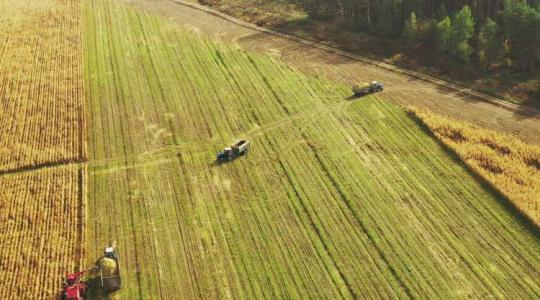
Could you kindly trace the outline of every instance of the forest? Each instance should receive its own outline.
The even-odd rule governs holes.
[[[347,29],[353,31],[361,31],[385,38],[401,39],[405,46],[423,48],[423,50],[432,50],[440,55],[461,63],[481,66],[486,71],[495,68],[510,68],[528,74],[536,73],[540,65],[540,0],[461,0],[457,1],[439,0],[297,0],[299,5],[315,20],[332,20],[338,18],[343,19]]]

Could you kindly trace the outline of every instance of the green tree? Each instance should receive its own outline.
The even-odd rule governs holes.
[[[414,12],[411,12],[410,16],[408,21],[406,21],[402,34],[403,37],[405,41],[408,45],[415,45],[418,41],[418,30],[416,16]]]
[[[488,18],[486,22],[482,27],[479,33],[478,40],[478,54],[479,60],[484,67],[488,67],[497,62],[503,57],[504,53],[504,47],[503,42],[499,35],[499,28],[496,22],[489,18]]]
[[[472,53],[472,49],[469,43],[474,34],[475,23],[472,14],[470,7],[466,5],[454,16],[452,24],[451,33],[449,37],[448,44],[449,51],[452,56],[457,59],[464,62],[468,62],[470,57]]]
[[[504,8],[501,14],[502,23],[510,53],[510,57],[522,71],[529,72],[534,71],[536,65],[540,59],[540,12],[536,9],[528,5],[526,1],[516,0],[504,0]]]
[[[452,25],[451,21],[449,17],[445,17],[444,19],[437,24],[436,28],[437,44],[437,48],[439,52],[443,53],[447,53],[449,49],[449,39],[452,32]]]

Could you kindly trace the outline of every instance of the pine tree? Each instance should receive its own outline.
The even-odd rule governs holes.
[[[464,62],[468,62],[470,57],[472,53],[472,49],[469,44],[469,41],[472,37],[474,33],[474,29],[475,25],[471,10],[466,4],[456,15],[453,19],[451,33],[448,41],[450,54],[457,59]]]
[[[449,49],[449,39],[452,32],[452,25],[451,21],[449,17],[445,17],[443,20],[438,23],[436,28],[437,38],[437,47],[438,51],[442,53],[446,53]]]
[[[501,59],[504,53],[504,46],[502,41],[499,35],[499,29],[497,23],[492,20],[493,19],[488,18],[486,22],[482,27],[479,34],[478,39],[478,50],[479,60],[486,68],[497,62]]]
[[[407,44],[411,46],[416,44],[418,40],[418,32],[416,16],[414,12],[411,12],[410,17],[408,21],[406,21],[402,34],[404,39]]]
[[[504,26],[504,30],[509,47],[510,52],[510,56],[521,70],[528,72],[534,71],[536,63],[540,60],[540,12],[536,9],[530,6],[524,1],[519,1],[505,0],[504,4],[504,8],[501,15]]]

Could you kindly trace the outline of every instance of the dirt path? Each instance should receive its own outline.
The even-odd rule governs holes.
[[[523,108],[498,99],[480,94],[476,96],[465,90],[459,90],[449,84],[433,79],[429,82],[408,74],[404,74],[405,70],[391,70],[392,66],[360,60],[346,53],[338,53],[310,45],[244,26],[237,22],[191,7],[181,4],[182,0],[122,0],[135,6],[160,15],[174,23],[200,33],[228,42],[233,42],[246,50],[278,57],[289,64],[307,73],[325,77],[351,85],[356,82],[362,81],[379,80],[385,84],[384,97],[404,104],[427,108],[437,113],[474,123],[481,126],[516,135],[527,142],[540,144],[540,114],[538,110]]]

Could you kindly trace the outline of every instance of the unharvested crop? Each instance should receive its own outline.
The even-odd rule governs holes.
[[[536,224],[540,226],[540,147],[523,143],[519,139],[493,131],[477,127],[471,124],[432,114],[428,111],[416,109],[411,109],[412,113],[417,117],[443,142],[456,152],[463,161],[500,191],[521,211]]]
[[[87,263],[91,264],[109,242],[116,241],[123,277],[123,288],[116,293],[120,298],[205,299],[232,298],[445,298],[534,297],[540,293],[540,286],[536,280],[540,267],[540,243],[530,229],[467,171],[466,167],[447,153],[397,106],[371,96],[349,102],[350,88],[304,75],[282,63],[180,30],[153,16],[110,1],[89,1],[85,13],[85,61],[90,154],[88,192]],[[214,165],[215,151],[244,136],[253,142],[250,154],[226,165]]]
[[[81,1],[46,0],[12,1],[0,0],[0,11],[2,15],[0,19],[0,119],[2,123],[0,127],[0,172],[39,165],[53,164],[58,162],[77,161],[84,157],[83,137],[84,123],[82,119],[83,113],[82,41],[81,36]]]
[[[83,229],[82,221],[83,207],[79,183],[82,179],[82,174],[77,167],[68,167],[56,170],[47,170],[0,177],[0,299],[53,299],[60,293],[65,273],[79,270]]]

